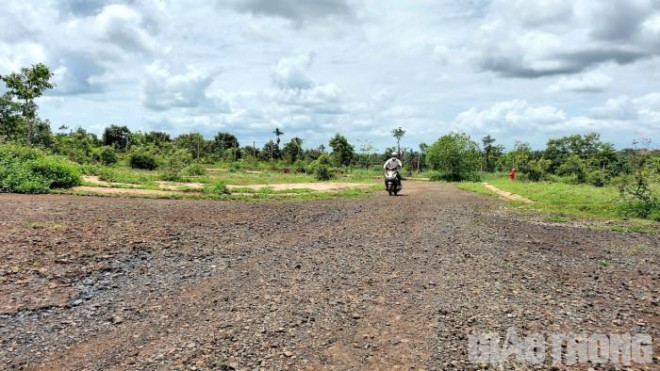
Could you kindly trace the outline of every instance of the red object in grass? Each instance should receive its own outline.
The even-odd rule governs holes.
[[[514,169],[513,167],[509,173],[509,176],[511,180],[511,181],[515,181],[516,173],[515,167]]]

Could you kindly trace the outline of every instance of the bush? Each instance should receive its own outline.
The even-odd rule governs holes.
[[[177,182],[182,180],[182,176],[181,173],[173,169],[167,169],[160,175],[159,179],[165,181]]]
[[[637,217],[656,221],[660,221],[660,203],[656,200],[651,202],[635,201],[630,201],[626,202],[621,206],[620,210],[623,215],[633,217]]]
[[[522,170],[527,176],[528,180],[537,182],[542,180],[546,180],[548,174],[548,170],[551,164],[551,161],[546,159],[540,159],[536,160],[531,160],[526,164]]]
[[[649,173],[642,168],[630,176],[623,177],[619,188],[620,194],[624,201],[620,211],[625,215],[637,217],[645,219],[660,220],[660,197],[653,191],[649,185]]]
[[[35,193],[46,193],[53,188],[66,188],[82,184],[80,166],[56,156],[47,156],[41,151],[27,147],[13,146],[1,146],[0,151],[0,192]]]
[[[323,165],[320,165],[316,167],[315,171],[314,176],[316,180],[323,181],[330,180],[333,176],[331,172],[327,166]]]
[[[106,165],[111,165],[117,163],[118,159],[117,157],[116,150],[112,147],[106,147],[100,148],[94,155],[94,159]]]
[[[182,170],[185,175],[192,176],[203,176],[207,174],[207,170],[205,169],[207,168],[200,164],[195,163],[197,164],[192,164]]]
[[[608,178],[606,173],[600,170],[596,170],[591,172],[587,175],[587,179],[588,183],[592,185],[597,187],[601,187],[605,186],[608,182]]]
[[[430,175],[429,179],[432,181],[445,181],[450,182],[463,181],[467,181],[476,182],[481,181],[480,175],[476,173],[469,173],[463,174],[457,178],[455,174],[451,173],[439,172],[435,172]]]
[[[296,160],[292,167],[295,171],[297,173],[305,173],[306,169],[307,166],[305,162],[301,160]]]
[[[230,191],[224,182],[220,180],[217,180],[212,184],[204,188],[204,192],[206,193],[213,194],[228,194],[232,193]]]
[[[135,169],[154,170],[158,167],[157,161],[156,161],[155,157],[145,153],[134,153],[129,156],[129,163],[131,167]]]
[[[82,184],[81,171],[78,165],[71,162],[50,156],[34,160],[30,163],[29,163],[32,173],[39,177],[48,181],[50,188],[68,188]]]
[[[480,152],[478,144],[472,140],[467,134],[461,134],[454,133],[443,136],[427,149],[426,162],[432,169],[445,173],[444,180],[451,181],[463,181],[478,178],[476,172],[480,164]]]

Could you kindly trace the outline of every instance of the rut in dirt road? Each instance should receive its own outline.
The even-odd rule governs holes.
[[[658,290],[660,279],[658,237],[620,234],[539,223],[509,214],[498,201],[443,185],[406,182],[402,197],[379,195],[361,200],[255,203],[92,198],[88,197],[0,195],[2,210],[0,242],[10,247],[0,252],[0,336],[0,369],[339,369],[472,369],[467,352],[467,334],[490,331],[502,332],[511,327],[523,332],[591,331],[645,333],[659,339]]]

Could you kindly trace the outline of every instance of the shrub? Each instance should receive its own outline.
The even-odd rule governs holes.
[[[82,183],[80,166],[60,157],[52,156],[47,156],[38,150],[30,148],[17,146],[1,146],[0,151],[0,192],[37,193],[47,193],[50,189],[71,187]]]
[[[548,170],[551,164],[551,161],[546,159],[539,159],[537,160],[530,160],[525,166],[522,170],[527,176],[530,181],[536,181],[546,180],[548,174]]]
[[[587,175],[587,179],[588,183],[594,186],[598,187],[602,187],[606,185],[608,181],[608,179],[607,175],[604,171],[598,170],[596,170],[591,172]]]
[[[314,176],[316,180],[324,181],[329,180],[332,178],[332,174],[328,167],[324,165],[320,165],[316,167],[315,171]]]
[[[222,180],[216,180],[214,183],[204,188],[204,192],[206,193],[213,194],[229,194],[231,193],[227,186],[226,185]]]
[[[129,163],[131,168],[138,169],[151,170],[155,170],[158,166],[156,159],[151,155],[145,153],[141,153],[137,152],[139,153],[134,153],[129,156]]]
[[[180,172],[173,169],[167,169],[160,175],[159,179],[165,181],[169,181],[174,182],[182,180],[182,176]]]
[[[460,178],[456,178],[456,174],[448,172],[435,172],[429,176],[431,181],[445,181],[450,182],[463,181],[467,181],[476,182],[481,181],[480,175],[476,173],[469,173],[463,174]]]
[[[292,166],[296,173],[303,173],[307,170],[306,169],[307,166],[305,162],[301,160],[297,160]]]
[[[78,165],[68,161],[49,156],[33,160],[29,165],[33,174],[48,181],[50,188],[68,188],[82,184],[81,171]]]
[[[207,174],[207,172],[206,167],[200,164],[196,163],[192,164],[182,170],[185,175],[192,176],[203,176]]]
[[[637,171],[632,175],[623,178],[619,188],[620,194],[624,201],[620,211],[625,215],[647,219],[660,220],[660,198],[653,191],[649,185],[649,173],[642,168]]]
[[[98,150],[94,157],[98,161],[106,165],[110,165],[115,164],[118,160],[117,156],[116,151],[113,147],[107,147],[107,146]]]
[[[576,184],[587,183],[587,166],[584,160],[576,155],[570,155],[566,161],[561,164],[557,170],[557,175],[568,176],[572,176]]]
[[[461,134],[454,133],[443,136],[427,149],[426,162],[433,170],[441,171],[445,173],[444,179],[450,181],[460,181],[469,180],[479,176],[475,174],[480,164],[480,152],[478,144],[472,140],[467,134]]]

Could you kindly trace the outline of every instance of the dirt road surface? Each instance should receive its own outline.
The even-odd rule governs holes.
[[[109,370],[140,369],[231,370],[326,369],[343,370],[474,369],[468,358],[468,334],[487,332],[503,333],[513,327],[522,334],[563,332],[646,333],[654,338],[655,363],[633,366],[638,369],[658,369],[660,329],[660,241],[658,236],[616,233],[535,222],[508,212],[501,201],[455,189],[449,185],[407,182],[400,198],[378,194],[364,200],[342,199],[307,202],[248,203],[190,200],[160,200],[57,196],[0,195],[0,369],[55,370]],[[519,369],[550,367],[523,365]],[[611,366],[581,365],[606,369]]]

